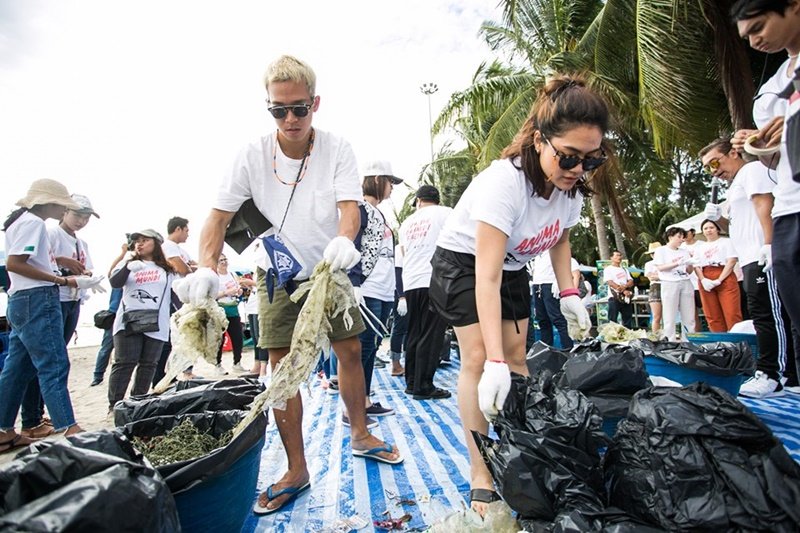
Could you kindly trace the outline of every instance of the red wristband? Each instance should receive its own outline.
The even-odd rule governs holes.
[[[499,363],[506,364],[507,364],[506,361],[497,359],[488,359],[487,362]]]
[[[560,291],[560,297],[565,297],[574,295],[579,296],[580,294],[579,290],[575,288],[571,288]]]

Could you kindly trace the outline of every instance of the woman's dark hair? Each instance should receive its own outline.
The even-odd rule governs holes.
[[[562,75],[549,79],[540,91],[529,115],[512,142],[502,153],[503,158],[520,158],[519,167],[533,187],[535,195],[543,196],[547,177],[541,167],[534,143],[534,136],[537,130],[548,139],[561,136],[571,129],[583,125],[597,126],[604,135],[609,128],[609,112],[605,101],[599,94],[587,87],[582,79],[575,77]],[[572,199],[579,190],[583,195],[589,195],[592,191],[582,179],[576,186],[567,193]]]
[[[155,264],[163,269],[168,273],[176,273],[176,271],[172,265],[168,262],[163,252],[161,244],[158,240],[151,237],[145,237],[154,241],[154,246],[152,256],[152,260]],[[137,253],[133,259],[141,259]]]
[[[28,208],[20,207],[9,214],[3,225],[3,231],[7,231],[10,226],[25,212],[28,211]]]
[[[709,219],[706,219],[701,222],[700,226],[701,230],[707,224],[705,223],[710,223],[714,225],[719,233],[722,231],[718,223]]]
[[[384,193],[386,189],[386,184],[391,180],[385,176],[365,176],[362,182],[362,194],[366,196],[371,196],[375,198],[380,202],[385,199]]]
[[[792,0],[736,0],[730,8],[730,15],[735,22],[742,20],[751,19],[766,13],[773,12],[778,13],[782,17]]]
[[[665,239],[667,240],[673,236],[677,234],[679,234],[683,237],[685,238],[687,234],[686,230],[682,228],[678,227],[672,227],[668,229],[667,229],[665,233]]]

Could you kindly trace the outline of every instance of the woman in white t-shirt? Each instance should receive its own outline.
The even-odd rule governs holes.
[[[695,331],[694,288],[690,280],[690,274],[694,269],[690,262],[691,258],[690,251],[680,248],[686,236],[686,232],[683,228],[674,227],[667,230],[665,236],[667,244],[659,248],[655,251],[653,260],[661,283],[661,294],[664,328],[664,334],[670,342],[678,339],[676,332],[676,320],[679,311],[681,319],[681,339],[686,340],[686,333]]]
[[[239,298],[243,293],[243,288],[237,275],[228,271],[228,260],[225,254],[220,254],[217,267],[217,273],[219,280],[219,285],[216,297],[217,303],[225,312],[228,324],[226,330],[231,341],[233,356],[233,363],[232,370],[237,373],[244,373],[245,369],[241,365],[241,360],[244,340],[241,319],[239,311]],[[216,361],[216,374],[222,376],[229,374],[222,365],[222,354],[224,343],[224,336],[218,349]]]
[[[707,241],[698,243],[694,252],[694,258],[698,267],[695,271],[697,275],[703,309],[710,331],[715,332],[729,332],[733,325],[743,320],[742,316],[739,286],[734,273],[734,268],[737,262],[737,255],[729,239],[719,237],[720,229],[716,222],[705,220],[701,224],[701,229]]]
[[[170,292],[172,283],[176,275],[174,269],[166,259],[162,250],[163,237],[155,230],[147,229],[130,235],[130,240],[135,243],[134,253],[112,273],[110,280],[112,288],[123,288],[122,301],[113,326],[114,358],[109,380],[108,398],[110,411],[124,397],[134,370],[136,374],[131,392],[133,396],[146,394],[149,390],[164,343],[169,339]],[[130,318],[130,311],[149,311],[155,323],[151,327],[135,328]]]
[[[511,385],[510,370],[526,376],[525,345],[530,308],[530,295],[526,263],[538,255],[549,251],[560,292],[560,308],[568,323],[571,337],[581,339],[589,333],[590,319],[579,297],[579,290],[573,287],[570,266],[569,228],[578,223],[584,195],[590,193],[584,174],[604,164],[603,136],[608,126],[608,109],[602,98],[577,79],[564,76],[549,80],[542,89],[531,111],[514,140],[502,153],[502,159],[495,161],[472,181],[460,199],[440,235],[434,257],[430,291],[431,302],[447,321],[453,325],[459,342],[462,363],[458,386],[459,407],[468,445],[471,467],[471,506],[483,515],[489,503],[497,499],[490,474],[472,438],[471,431],[487,434],[488,422],[502,408]]]
[[[46,436],[54,431],[65,431],[68,435],[81,431],[75,420],[68,388],[69,361],[63,337],[62,319],[58,287],[63,286],[78,288],[80,284],[77,277],[64,277],[60,275],[47,235],[45,220],[49,218],[60,219],[67,209],[80,209],[71,198],[65,186],[55,180],[43,179],[34,182],[25,197],[16,203],[20,207],[7,218],[3,226],[5,233],[6,266],[10,281],[8,292],[7,318],[12,327],[9,337],[9,348],[0,377],[0,454],[33,443],[32,439]],[[42,423],[40,398],[44,399],[53,425]],[[18,435],[14,429],[17,415],[21,406],[23,410],[23,433]],[[26,414],[36,418],[33,425],[25,427]],[[28,393],[29,387],[36,387],[32,394]]]

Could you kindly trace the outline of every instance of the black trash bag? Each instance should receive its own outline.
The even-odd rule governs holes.
[[[168,392],[158,395],[150,395],[134,397],[118,402],[114,407],[114,420],[117,427],[136,421],[159,416],[189,413],[202,413],[206,411],[235,410],[244,410],[263,389],[262,385],[255,380],[241,379],[229,379],[202,385],[197,385],[187,389]]]
[[[518,519],[519,524],[525,531],[541,533],[662,533],[666,530],[646,524],[628,515],[623,511],[615,508],[608,508],[602,512],[594,514],[589,513],[583,514],[576,511],[565,511],[561,513],[551,522],[532,519]]]
[[[499,492],[507,504],[524,518],[535,518],[553,521],[561,511],[576,511],[583,514],[600,512],[604,507],[604,489],[598,449],[605,445],[608,439],[601,430],[602,421],[593,405],[579,391],[563,390],[554,385],[551,376],[544,372],[536,381],[512,373],[512,386],[503,409],[495,420],[494,428],[500,437],[497,441],[473,431],[473,436],[492,475]]]
[[[18,455],[16,459],[0,469],[0,531],[46,532],[55,531],[155,531],[172,532],[181,530],[174,499],[161,477],[124,437],[105,430],[71,436],[62,440],[39,443]]]
[[[546,370],[551,374],[555,374],[561,371],[562,367],[569,357],[568,351],[554,348],[541,341],[537,341],[528,352],[526,358],[526,362],[530,376],[535,376],[541,372]]]
[[[622,418],[626,417],[628,413],[632,395],[607,395],[587,394],[586,396],[595,406],[603,418]]]
[[[225,446],[217,449],[203,456],[156,467],[173,494],[177,494],[203,480],[222,474],[263,437],[267,426],[267,415],[264,413],[249,424],[244,430]],[[222,411],[161,416],[136,421],[116,429],[128,438],[161,436],[188,419],[203,433],[209,433],[216,438],[233,429],[249,412],[229,410]]]
[[[732,376],[740,374],[751,376],[755,373],[755,363],[750,346],[747,342],[722,342],[699,344],[694,344],[689,342],[651,341],[647,339],[637,339],[630,342],[631,346],[641,349],[645,356],[654,356],[685,367],[704,371],[719,376]]]
[[[647,522],[672,530],[766,531],[795,532],[800,529],[800,468],[788,454],[781,443],[753,413],[724,390],[700,382],[681,388],[650,388],[635,394],[627,420],[621,421],[616,435],[603,460],[610,503]]]
[[[642,349],[624,345],[609,345],[602,350],[598,341],[593,343],[585,343],[573,351],[563,366],[563,373],[559,383],[561,387],[578,390],[586,394],[603,394],[630,395],[650,385],[649,376],[644,366]]]

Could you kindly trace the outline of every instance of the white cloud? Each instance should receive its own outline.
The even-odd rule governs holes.
[[[220,180],[240,145],[275,128],[265,109],[261,76],[269,60],[288,52],[308,61],[317,73],[322,104],[314,125],[340,134],[351,142],[360,161],[372,158],[390,159],[397,174],[414,183],[429,154],[427,99],[418,89],[422,82],[435,81],[441,90],[431,98],[434,116],[452,92],[467,87],[477,65],[490,54],[476,35],[483,20],[500,16],[493,0],[467,0],[456,3],[433,0],[393,2],[355,0],[278,2],[250,1],[153,1],[81,0],[24,2],[20,0],[0,10],[0,53],[0,174],[4,186],[0,207],[6,215],[34,179],[45,177],[61,180],[71,191],[89,195],[102,218],[93,220],[81,234],[92,247],[95,264],[105,268],[116,253],[124,232],[149,227],[164,231],[167,219],[177,214],[189,218],[193,232],[187,247],[196,254],[199,231]]]

